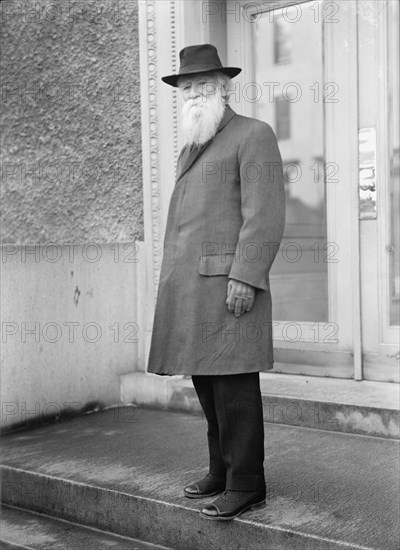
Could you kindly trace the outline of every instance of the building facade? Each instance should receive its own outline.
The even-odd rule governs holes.
[[[174,169],[181,142],[177,118],[180,106],[176,91],[160,82],[160,76],[177,70],[178,51],[185,45],[206,42],[215,44],[227,65],[243,67],[243,72],[231,82],[230,104],[236,112],[261,119],[271,124],[277,135],[283,159],[287,194],[287,217],[284,239],[272,270],[271,286],[274,302],[275,372],[393,382],[399,382],[399,124],[399,15],[397,2],[355,1],[270,1],[250,2],[234,0],[196,2],[186,1],[139,2],[141,50],[142,127],[143,135],[145,242],[155,291],[160,268],[162,240],[169,198],[174,182]]]
[[[2,426],[24,423],[32,417],[60,414],[64,409],[108,405],[124,400],[121,379],[135,371],[135,382],[151,403],[154,375],[145,375],[169,200],[174,185],[176,161],[183,142],[179,126],[180,97],[176,90],[162,83],[161,76],[179,71],[179,50],[188,44],[215,43],[223,63],[244,69],[231,83],[230,104],[236,112],[268,122],[275,130],[283,157],[287,199],[285,235],[271,274],[274,326],[275,368],[263,377],[276,373],[399,383],[399,8],[397,0],[305,0],[149,0],[57,3],[10,0],[2,2],[3,69],[2,226]]]

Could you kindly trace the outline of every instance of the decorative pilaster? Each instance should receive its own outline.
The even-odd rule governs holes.
[[[159,147],[158,89],[157,52],[157,32],[155,0],[139,1],[140,15],[140,30],[141,36],[140,45],[141,80],[142,128],[143,179],[143,187],[145,218],[145,241],[151,248],[152,261],[146,263],[152,271],[153,287],[154,294],[156,294],[161,268],[161,224],[160,189],[159,176],[160,170]]]
[[[178,64],[177,37],[176,0],[171,3],[171,53],[172,57],[171,61],[172,73],[177,73],[179,69]],[[178,158],[178,107],[177,90],[173,89],[173,103],[172,107],[173,111],[173,136],[174,158],[174,165],[176,166]]]

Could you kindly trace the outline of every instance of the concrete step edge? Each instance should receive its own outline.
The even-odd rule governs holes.
[[[38,473],[3,465],[0,469],[3,481],[3,490],[2,499],[5,504],[44,514],[119,535],[180,550],[208,550],[213,547],[222,550],[254,550],[262,548],[272,548],[276,550],[339,550],[377,550],[370,547],[355,545],[344,541],[334,540],[290,529],[265,525],[242,516],[230,522],[210,522],[201,518],[195,503],[189,501],[187,506],[164,501],[145,496],[117,491],[112,489]]]
[[[341,403],[266,393],[264,388],[263,394],[264,416],[264,422],[353,434],[393,439],[400,439],[400,418],[399,411],[393,408],[375,407],[368,405]],[[133,403],[137,404],[200,414],[202,413],[195,391],[189,379],[170,377],[163,377],[136,372],[126,374],[121,376],[121,402],[128,404]]]
[[[32,547],[29,547],[22,545],[6,540],[0,535],[0,542],[1,546],[0,546],[2,550],[32,550]]]
[[[3,503],[1,507],[2,525],[2,531],[0,535],[0,542],[10,548],[31,549],[40,550],[48,545],[46,540],[41,541],[37,531],[44,532],[52,537],[52,545],[61,545],[64,549],[65,537],[68,536],[68,550],[79,549],[83,547],[92,548],[95,544],[96,550],[109,549],[111,545],[118,545],[119,550],[125,550],[135,548],[139,550],[173,550],[164,546],[155,545],[132,538],[98,529],[92,526],[86,526],[58,517]],[[21,543],[14,539],[27,539],[30,535],[37,540]],[[79,547],[71,541],[71,535],[80,541]],[[24,528],[16,533],[14,527],[16,523]]]

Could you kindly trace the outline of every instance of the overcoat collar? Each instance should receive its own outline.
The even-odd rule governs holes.
[[[191,150],[189,146],[185,145],[181,152],[179,160],[177,169],[176,182],[189,170],[194,163],[210,144],[213,140],[215,136],[213,136],[210,140],[199,147],[195,147]],[[226,105],[224,114],[220,124],[215,135],[221,131],[230,121],[236,114],[230,106]]]

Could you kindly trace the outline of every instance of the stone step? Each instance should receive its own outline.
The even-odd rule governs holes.
[[[62,422],[8,434],[2,438],[2,498],[5,503],[111,533],[179,550],[349,550],[398,550],[399,530],[399,510],[398,441],[265,423],[265,466],[267,490],[266,508],[246,513],[231,522],[209,522],[198,514],[204,504],[213,500],[194,501],[183,497],[182,487],[202,477],[207,470],[206,424],[201,416],[136,407],[118,408]]]
[[[3,550],[16,550],[20,549],[31,550],[109,550],[113,548],[120,550],[169,550],[163,546],[155,545],[131,538],[116,535],[92,528],[81,526],[71,522],[22,509],[3,505],[1,509],[2,525],[0,539],[0,545]]]
[[[400,388],[398,384],[390,383],[314,377],[271,373],[262,373],[260,377],[264,408],[264,422],[288,425],[338,432],[388,438],[400,439]],[[121,399],[124,404],[132,403],[171,410],[191,412],[201,414],[201,409],[190,378],[175,376],[161,376],[140,372],[121,375]]]

